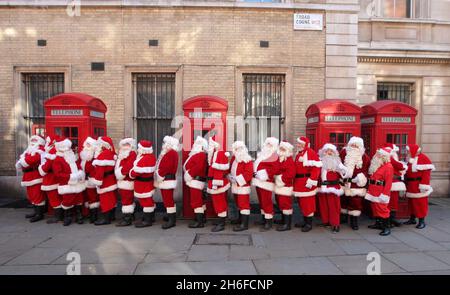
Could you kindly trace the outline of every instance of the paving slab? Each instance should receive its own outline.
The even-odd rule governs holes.
[[[189,234],[191,235],[179,236],[164,236],[158,239],[154,245],[151,252],[157,253],[155,252],[162,253],[168,253],[182,251],[189,250],[193,243],[194,242],[195,234]]]
[[[367,255],[352,255],[350,256],[340,256],[328,257],[330,261],[336,265],[343,273],[353,275],[367,275],[367,267],[371,261],[367,261]],[[380,266],[381,270],[381,274],[394,273],[399,272],[403,272],[405,271],[393,263],[381,256],[381,262]]]
[[[146,255],[145,253],[123,253],[105,252],[101,252],[86,250],[81,250],[77,252],[80,256],[80,263],[83,264],[135,264],[139,263],[143,261]],[[66,260],[68,252],[69,253],[73,251],[71,250],[62,255],[56,260],[51,263],[54,264],[63,264],[67,265],[68,261]]]
[[[408,245],[418,250],[422,251],[445,250],[442,246],[435,242],[417,233],[410,231],[396,231],[392,233],[394,237]]]
[[[429,251],[431,252],[426,252],[426,254],[431,256],[449,265],[450,265],[450,251]]]
[[[307,257],[303,258],[281,258],[257,260],[254,260],[254,264],[259,274],[266,275],[289,275],[324,274],[331,275],[342,274],[342,272],[329,260],[325,257]]]
[[[188,252],[189,251],[177,251],[179,252],[166,253],[162,252],[164,253],[157,252],[155,253],[151,252],[146,255],[144,261],[144,263],[156,262],[160,262],[164,263],[169,262],[182,262],[187,260]]]
[[[309,240],[302,241],[300,244],[305,250],[308,256],[328,256],[345,255],[346,253],[338,244],[336,241],[330,239],[322,238],[321,239]]]
[[[187,261],[208,261],[227,260],[229,255],[229,246],[225,245],[221,246],[217,245],[192,245],[188,253]]]
[[[9,266],[0,266],[0,275],[65,275],[67,266],[61,265],[11,265],[13,266],[7,265]]]
[[[400,242],[397,243],[374,243],[372,244],[382,252],[380,253],[389,253],[408,252],[413,252],[418,251],[404,243]]]
[[[374,245],[365,240],[336,240],[335,242],[348,254],[352,255],[357,254],[366,254],[370,252],[375,252],[379,251]]]
[[[129,264],[131,263],[123,264],[107,264],[104,263],[100,264],[81,264],[81,274],[84,275],[129,275],[133,274],[136,269],[137,264]]]
[[[230,247],[229,260],[247,260],[262,259],[266,259],[270,257],[268,249],[264,248],[259,248],[251,246],[243,246],[231,245]]]
[[[450,233],[446,232],[431,225],[427,225],[424,229],[415,229],[415,227],[412,231],[423,236],[424,236],[429,239],[436,242],[450,242]]]
[[[257,274],[255,267],[251,261],[208,261],[204,262],[185,262],[163,263],[145,263],[139,264],[135,272],[138,275],[197,275],[201,274],[218,275],[253,275]]]
[[[383,254],[386,258],[400,267],[410,272],[440,270],[446,270],[450,269],[450,266],[439,260],[431,256],[421,252],[408,252],[406,253],[401,253]]]
[[[10,261],[5,265],[25,265],[42,264],[40,265],[50,264],[68,251],[68,249],[60,248],[33,248],[18,256]]]

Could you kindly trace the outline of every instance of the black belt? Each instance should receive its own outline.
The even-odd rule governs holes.
[[[295,178],[306,178],[311,176],[311,174],[309,173],[305,173],[307,174],[296,174]]]
[[[211,177],[206,177],[206,181],[213,180],[215,178]]]
[[[143,177],[139,176],[135,178],[137,179],[136,180],[144,182],[149,182],[154,180],[154,178],[152,177]]]
[[[418,177],[414,178],[406,178],[406,181],[420,181],[423,179],[421,177]]]
[[[394,178],[392,179],[397,180],[402,180],[401,176],[394,175]]]
[[[343,184],[347,183],[351,183],[352,182],[352,178],[344,178],[346,179],[342,179],[342,183],[345,183]]]
[[[370,179],[369,182],[369,184],[383,186],[385,185],[385,181],[378,180],[374,180]]]
[[[114,170],[111,170],[106,172],[105,171],[104,176],[114,175],[115,174]]]
[[[205,182],[207,179],[208,178],[200,176],[196,176],[192,179],[197,180],[203,182]]]
[[[25,172],[37,171],[39,169],[35,167],[30,167],[28,168],[23,168],[22,171]]]
[[[164,176],[164,180],[174,180],[176,179],[176,175],[174,174],[167,174]]]
[[[320,182],[320,185],[335,185],[340,184],[340,181],[338,180],[334,181],[324,181]]]

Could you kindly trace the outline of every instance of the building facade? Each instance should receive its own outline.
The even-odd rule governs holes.
[[[445,196],[449,193],[450,117],[450,6],[449,1],[395,0],[306,0],[258,1],[254,0],[186,1],[119,0],[115,1],[73,1],[69,7],[59,1],[16,0],[0,2],[0,95],[2,152],[0,156],[0,192],[15,193],[19,183],[14,166],[15,160],[25,146],[29,134],[43,132],[43,101],[50,96],[63,92],[84,92],[100,98],[107,104],[108,133],[116,143],[123,137],[150,138],[158,147],[164,134],[176,134],[180,126],[170,125],[174,117],[182,114],[182,102],[191,97],[204,94],[217,96],[228,100],[228,117],[253,117],[259,120],[269,117],[277,117],[275,136],[291,141],[306,130],[305,110],[310,104],[326,98],[343,98],[361,105],[380,99],[398,99],[418,108],[418,141],[436,164],[437,170],[434,174],[435,195]],[[319,15],[323,20],[320,28],[299,28],[294,25],[296,15]],[[227,133],[228,144],[236,139],[251,140],[247,131],[238,129]],[[257,129],[257,143],[268,134],[267,128]]]

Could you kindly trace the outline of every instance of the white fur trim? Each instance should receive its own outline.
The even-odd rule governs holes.
[[[292,215],[293,213],[293,209],[289,209],[287,210],[282,210],[282,213],[285,215]]]
[[[154,206],[152,207],[143,207],[143,212],[146,213],[150,213],[154,212],[155,208]]]
[[[131,149],[136,149],[136,140],[133,138],[126,138],[122,139],[119,143],[119,147],[123,146],[127,144],[128,144],[133,148]]]
[[[155,169],[155,166],[147,167],[142,167],[134,166],[133,169],[136,173],[154,173]]]
[[[48,191],[57,190],[58,188],[58,184],[54,184],[50,185],[41,185],[41,190],[44,191]]]
[[[224,212],[221,212],[217,214],[219,218],[220,217],[226,217],[227,215],[227,211],[222,211]]]
[[[431,191],[415,193],[406,192],[406,197],[409,198],[420,198],[427,197],[431,194],[433,190],[431,188]]]
[[[210,194],[219,194],[225,192],[230,188],[230,184],[228,182],[228,184],[217,189],[213,189],[207,188],[207,192]]]
[[[361,215],[361,211],[359,210],[349,210],[348,213],[348,215],[358,217]]]
[[[64,209],[62,210],[68,210],[74,207],[73,205],[69,206],[66,206],[62,205],[60,206]]]
[[[151,147],[147,147],[149,148],[143,147],[139,142],[138,147],[138,149],[140,153],[145,154],[153,153],[153,148]]]
[[[393,182],[391,187],[391,191],[406,191],[406,188],[405,183],[404,183],[400,181],[396,182]]]
[[[219,164],[215,162],[213,163],[212,163],[211,167],[218,170],[228,170],[229,168],[229,163],[223,164]]]
[[[115,160],[99,160],[97,159],[92,162],[92,165],[97,166],[115,166]]]
[[[160,189],[175,189],[177,185],[177,180],[165,180],[162,182],[158,183],[157,187]],[[156,182],[155,185],[156,187]]]
[[[198,180],[192,179],[194,180],[188,181],[190,182],[186,181],[186,185],[191,188],[202,190],[203,190],[206,184],[207,183]]]
[[[382,148],[381,148],[377,150],[377,153],[382,156],[386,157],[390,157],[392,152],[393,151],[389,152],[386,151]]]
[[[365,199],[370,201],[376,203],[388,204],[390,199],[390,197],[386,195],[382,194],[381,194],[378,196],[374,196],[369,193],[368,193],[365,195]]]
[[[265,213],[266,212],[262,209],[260,209],[260,212],[263,216]]]
[[[285,184],[282,180],[282,175],[275,175],[274,179],[275,181],[276,186],[282,187],[286,185]]]
[[[269,177],[267,171],[264,169],[256,171],[256,178],[262,181],[264,181],[268,180]]]
[[[341,208],[340,212],[343,214],[348,214],[348,210],[343,208]]]
[[[427,191],[431,189],[431,186],[429,185],[423,184],[419,184],[419,189],[422,191]]]
[[[432,164],[424,164],[420,165],[415,165],[415,169],[419,171],[428,170],[430,170],[434,171],[435,170],[435,166]]]
[[[322,193],[331,193],[336,195],[337,196],[342,196],[344,194],[344,190],[342,188],[338,189],[334,187],[330,187],[322,186],[319,188],[319,192]]]
[[[166,209],[166,213],[169,214],[177,213],[176,212],[176,207],[167,207]]]
[[[364,197],[367,191],[365,188],[344,188],[344,192],[346,196],[350,196],[353,197],[355,196],[360,197]]]
[[[233,194],[248,195],[251,193],[251,187],[249,186],[238,186],[237,184],[233,183],[231,186],[231,190]]]
[[[198,208],[194,208],[194,213],[204,213],[204,211],[203,207],[196,207]]]
[[[212,185],[215,186],[223,186],[224,182],[225,181],[221,180],[213,179],[212,181]]]
[[[270,191],[274,191],[274,187],[275,187],[274,183],[266,181],[263,181],[256,178],[253,178],[252,181],[252,185],[260,188],[263,189]]]
[[[46,202],[45,200],[41,202],[36,204],[35,202],[33,205],[38,206],[44,206]]]
[[[235,178],[236,182],[241,186],[243,186],[247,183],[246,182],[242,174],[238,175]]]
[[[25,161],[25,157],[21,157],[19,160],[20,165],[24,168],[26,168],[30,165]]]
[[[125,214],[129,214],[134,213],[135,208],[135,204],[133,203],[134,204],[122,206],[122,213]]]
[[[124,176],[121,171],[122,169],[122,167],[116,167],[114,171],[115,175],[117,180],[122,180],[125,178],[125,174]]]
[[[193,177],[187,172],[189,171],[185,171],[184,176],[184,180],[186,183],[192,181],[193,179]]]
[[[103,183],[103,181],[95,179],[96,178],[89,178],[89,182],[97,187],[97,186],[101,186]]]
[[[356,178],[355,181],[356,181],[355,183],[360,187],[365,187],[367,183],[367,177],[362,173],[358,173],[355,178]]]
[[[79,176],[78,172],[74,173],[71,173],[70,176],[68,183],[70,185],[77,184],[79,181]]]
[[[32,186],[38,184],[42,183],[43,181],[43,179],[42,178],[38,178],[33,180],[27,181],[21,181],[21,186],[24,187]]]
[[[40,175],[43,176],[45,176],[47,173],[42,170],[42,164],[38,166],[38,170]]]
[[[134,183],[133,181],[123,180],[118,180],[117,182],[117,186],[119,189],[128,190],[134,190]]]
[[[100,202],[96,202],[89,204],[89,209],[95,209],[100,207]]]
[[[285,196],[292,196],[293,194],[293,187],[279,186],[275,186],[274,189],[275,194]]]
[[[294,191],[294,196],[297,197],[308,197],[315,196],[317,192],[317,188],[311,191],[305,192],[298,192]]]
[[[308,178],[306,182],[306,187],[309,188],[313,188],[311,187],[316,186],[318,185],[318,181],[317,180],[313,180],[309,178]]]
[[[264,216],[265,219],[273,219],[273,215],[271,214],[265,213]]]
[[[116,184],[109,186],[105,188],[103,188],[97,187],[97,192],[98,194],[102,194],[104,193],[113,191],[117,189],[117,184]]]
[[[46,153],[44,157],[46,159],[52,160],[56,159],[56,154],[54,154]]]
[[[312,167],[310,166],[319,167],[319,169],[323,165],[321,161],[309,160],[308,161],[304,161],[303,163],[305,167]]]
[[[240,213],[243,215],[250,215],[250,210],[248,209],[242,209],[244,210],[240,210]]]
[[[154,193],[155,190],[153,189],[152,191],[143,193],[137,193],[135,190],[134,195],[137,198],[145,198],[152,197]]]
[[[83,191],[85,188],[85,183],[83,182],[81,183],[80,183],[69,185],[59,185],[58,188],[58,193],[62,195],[67,194],[75,193],[79,193]]]

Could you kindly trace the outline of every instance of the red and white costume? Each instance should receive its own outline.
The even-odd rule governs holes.
[[[153,199],[154,191],[155,191],[154,184],[154,176],[156,161],[156,159],[153,153],[152,142],[145,140],[141,140],[138,145],[138,154],[136,159],[133,164],[133,168],[130,170],[129,175],[131,179],[134,179],[134,196],[138,199],[140,204],[143,208],[143,213],[150,213],[154,212],[155,204]]]
[[[408,197],[409,207],[411,215],[413,215],[417,218],[426,218],[428,211],[428,198],[433,191],[433,189],[430,184],[431,178],[431,173],[435,168],[430,159],[426,155],[421,152],[421,148],[417,144],[413,144],[406,146],[411,155],[409,161],[407,171],[405,175],[406,181],[406,197]]]
[[[134,199],[134,181],[130,178],[129,173],[132,168],[137,157],[136,151],[136,140],[132,138],[124,138],[119,143],[119,149],[118,158],[115,165],[115,170],[114,170],[117,181],[118,191],[121,198],[122,208],[122,213],[127,214],[134,213],[135,206]]]
[[[239,210],[242,215],[250,215],[250,196],[251,188],[250,184],[253,177],[253,162],[251,157],[249,154],[244,142],[240,141],[237,141],[232,144],[233,155],[230,162],[230,172],[229,176],[231,184],[231,190],[234,195],[235,201],[237,206]]]
[[[44,153],[44,147],[45,141],[41,136],[35,135],[30,138],[28,147],[20,156],[16,164],[16,168],[17,170],[21,169],[23,173],[21,184],[22,187],[26,187],[27,192],[27,196],[30,203],[36,206],[45,206],[45,194],[41,190],[41,186],[43,179],[39,172],[38,168],[41,163],[41,158]]]
[[[207,191],[212,197],[212,201],[214,209],[216,213],[219,217],[226,217],[228,208],[227,201],[227,191],[230,187],[229,179],[225,176],[228,174],[229,166],[228,156],[226,152],[219,150],[220,147],[218,143],[211,138],[210,137],[208,145],[208,163],[209,167],[208,172]]]
[[[53,172],[58,182],[58,192],[62,197],[61,207],[65,210],[71,209],[76,204],[80,198],[80,194],[85,190],[85,175],[80,166],[77,162],[77,158],[71,148],[72,144],[69,139],[59,139],[55,142],[56,158],[53,160],[52,167]]]
[[[276,200],[281,211],[283,215],[292,215],[293,211],[292,207],[293,185],[294,180],[295,176],[295,165],[293,157],[292,159],[294,147],[288,142],[282,141],[279,146],[277,153],[279,158],[277,165],[276,174],[274,178],[275,180],[275,185],[274,189]]]
[[[341,213],[356,217],[360,216],[363,208],[363,202],[366,191],[366,187],[368,175],[368,170],[370,163],[370,158],[365,152],[363,138],[356,137],[352,137],[347,144],[347,146],[341,150],[340,155],[341,159],[348,171],[344,179],[344,194],[341,198]],[[350,147],[357,144],[358,148]]]
[[[56,150],[54,146],[55,139],[47,135],[44,156],[41,164],[38,168],[39,173],[43,178],[41,189],[46,195],[50,205],[53,209],[61,208],[62,197],[58,193],[58,182],[54,174],[52,169],[53,163],[56,157]]]
[[[101,149],[101,151],[96,159],[92,163],[95,168],[95,175],[91,182],[97,186],[97,192],[99,196],[100,205],[100,209],[102,213],[108,212],[115,208],[117,203],[117,198],[116,194],[117,186],[117,181],[114,174],[115,164],[117,158],[111,138],[105,136],[97,138],[97,148]]]
[[[179,141],[174,137],[169,136],[165,136],[163,140],[163,144],[161,154],[160,154],[156,163],[155,178],[155,187],[159,188],[162,196],[163,203],[165,207],[168,214],[176,213],[176,208],[173,195],[177,184],[176,176],[178,167],[179,156],[178,155],[179,145]]]
[[[299,137],[296,141],[305,145],[304,149],[298,152],[295,158],[295,171],[296,173],[294,183],[294,195],[297,199],[300,208],[304,217],[313,217],[316,210],[316,202],[315,198],[317,191],[317,186],[322,164],[317,154],[309,145],[310,143],[308,138],[304,137]]]
[[[256,187],[256,190],[261,212],[265,219],[272,219],[274,212],[272,197],[272,193],[275,187],[274,180],[274,176],[277,170],[278,157],[277,152],[279,140],[273,137],[268,137],[265,141],[261,151],[254,162],[253,169],[254,176],[252,180],[252,185]]]
[[[392,185],[391,189],[389,205],[389,209],[394,212],[398,211],[399,193],[401,191],[406,191],[406,187],[403,180],[407,169],[407,164],[399,160],[397,152],[399,151],[399,148],[395,145],[391,143],[385,143],[383,147],[387,147],[392,150],[391,155],[390,161],[394,169],[394,173]]]
[[[93,181],[95,178],[95,168],[92,163],[95,159],[95,153],[97,145],[97,141],[89,136],[83,143],[83,147],[80,153],[81,167],[84,172],[86,176],[86,189],[84,193],[85,199],[88,203],[89,209],[94,209],[99,208],[100,204],[96,186]]]
[[[318,191],[318,196],[320,212],[320,216],[323,224],[329,224],[332,226],[340,226],[340,212],[341,208],[340,203],[340,199],[344,192],[339,181],[347,172],[347,168],[343,165],[336,147],[334,145],[327,143],[322,148],[319,153],[322,164],[320,180],[320,185]],[[334,153],[331,155],[326,154],[330,149]]]
[[[207,141],[203,138],[199,136],[196,139],[192,147],[188,157],[183,165],[184,177],[185,184],[189,187],[190,204],[195,213],[204,213],[205,209],[205,205],[203,199],[203,190],[206,184],[207,158],[206,149],[207,151]]]
[[[370,174],[369,184],[365,198],[367,200],[371,202],[371,207],[374,217],[386,219],[390,217],[390,211],[388,206],[390,197],[390,193],[394,173],[394,169],[390,161],[392,151],[389,147],[379,149],[372,159],[369,169],[369,176]]]

